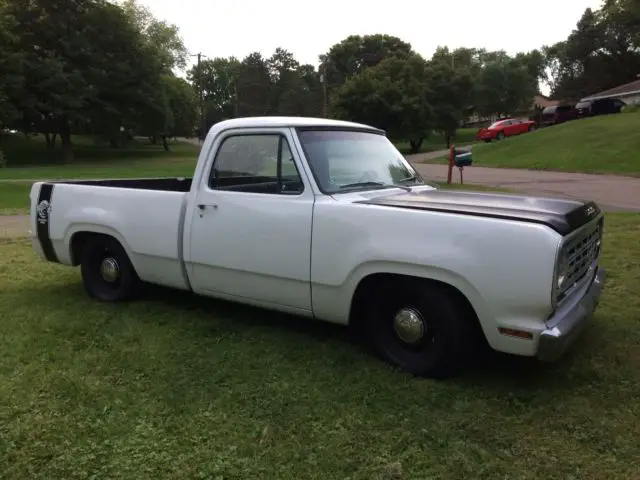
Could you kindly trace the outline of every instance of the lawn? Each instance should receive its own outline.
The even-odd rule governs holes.
[[[582,119],[551,127],[541,129],[532,134],[526,134],[487,144],[478,144],[473,146],[473,163],[478,166],[524,168],[593,173],[607,173],[640,176],[640,113],[630,113]],[[437,159],[435,163],[446,163],[446,159]]]
[[[72,163],[60,164],[57,160],[58,150],[49,157],[41,136],[26,139],[21,136],[3,136],[2,145],[5,156],[9,162],[9,167],[0,169],[0,179],[29,179],[100,178],[122,178],[143,176],[192,176],[198,156],[199,147],[188,143],[180,142],[172,143],[169,152],[164,151],[160,146],[147,144],[144,140],[132,141],[125,148],[111,149],[99,142],[93,143],[91,137],[74,137],[76,158]]]
[[[447,149],[446,140],[444,136],[437,132],[432,132],[424,141],[420,149],[420,153]],[[456,135],[452,140],[453,143],[460,146],[472,144],[476,142],[475,138],[478,128],[461,128],[457,130]],[[410,154],[410,146],[408,141],[393,141],[397,149],[404,154]]]
[[[4,182],[0,182],[0,214],[24,213],[29,207],[29,194],[32,183]]]
[[[2,279],[0,355],[0,470],[5,478],[195,478],[360,479],[458,478],[633,479],[640,470],[640,403],[637,396],[640,379],[640,330],[637,323],[640,300],[634,287],[640,282],[640,214],[607,214],[603,262],[611,276],[594,322],[565,359],[548,366],[524,359],[490,355],[462,377],[442,382],[414,378],[393,370],[348,341],[343,329],[273,313],[161,290],[150,293],[146,300],[122,305],[104,305],[90,300],[84,295],[77,270],[37,260],[25,239],[0,240],[0,275]]]

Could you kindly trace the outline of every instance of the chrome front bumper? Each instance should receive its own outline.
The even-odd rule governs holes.
[[[588,324],[597,306],[604,287],[607,272],[599,266],[590,285],[586,286],[583,294],[578,296],[577,300],[563,308],[558,310],[554,316],[548,321],[549,328],[541,333],[538,347],[537,358],[543,361],[555,361],[563,354],[580,334]]]

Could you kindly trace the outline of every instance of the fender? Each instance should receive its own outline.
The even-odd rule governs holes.
[[[335,287],[313,283],[313,301],[314,315],[318,318],[341,324],[347,324],[355,293],[360,282],[371,275],[380,274],[397,274],[441,282],[455,288],[465,296],[474,310],[487,337],[494,332],[488,328],[491,318],[488,305],[474,286],[458,273],[439,267],[399,262],[371,260],[360,264],[355,267],[342,285]]]
[[[74,236],[79,233],[92,233],[108,235],[116,239],[124,249],[135,269],[136,267],[136,258],[130,246],[126,241],[123,235],[117,230],[111,227],[87,222],[80,223],[75,223],[68,226],[64,234],[64,242],[68,247],[69,261],[72,266],[78,265],[80,260],[78,258],[74,258],[72,250]]]

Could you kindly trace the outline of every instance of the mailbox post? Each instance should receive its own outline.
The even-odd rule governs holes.
[[[448,159],[448,167],[447,180],[447,184],[451,184],[452,180],[452,170],[455,163],[455,145],[452,144],[450,147]]]
[[[453,149],[453,156],[455,164],[458,168],[460,173],[460,183],[463,184],[463,170],[465,166],[472,166],[472,154],[470,150],[459,150]],[[449,170],[449,175],[451,175],[451,166]]]

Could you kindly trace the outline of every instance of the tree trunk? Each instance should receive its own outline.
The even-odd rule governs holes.
[[[60,125],[60,135],[63,158],[63,160],[65,163],[73,161],[74,156],[73,153],[70,128],[67,118],[62,118]]]
[[[410,152],[416,154],[414,153],[419,153],[421,147],[424,139],[423,137],[420,137],[416,139],[411,139],[409,140],[410,146]]]
[[[162,142],[162,144],[165,151],[170,151],[169,146],[167,139],[167,136],[163,135],[161,136]]]
[[[157,145],[158,141],[157,134],[153,134],[153,135],[149,137],[151,145]]]

